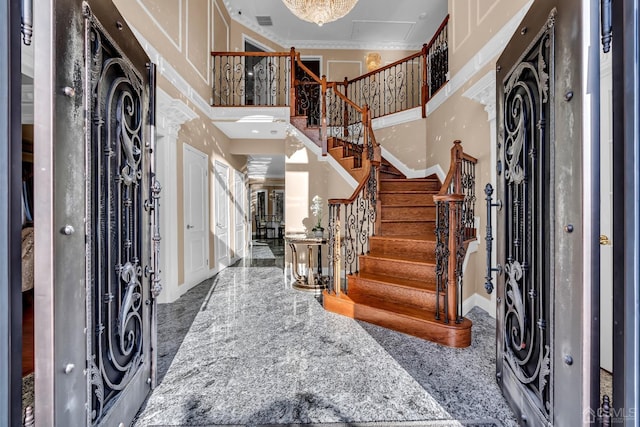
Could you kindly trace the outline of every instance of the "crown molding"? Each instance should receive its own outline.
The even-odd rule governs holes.
[[[172,98],[164,91],[160,88],[156,88],[156,95],[157,128],[160,134],[162,129],[171,135],[177,135],[181,126],[186,122],[197,118],[198,114],[190,108],[181,100]]]
[[[488,120],[496,120],[496,84],[495,71],[491,70],[480,79],[472,86],[461,95],[484,105],[484,108],[488,115]]]

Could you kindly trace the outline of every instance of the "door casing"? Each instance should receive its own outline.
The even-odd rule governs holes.
[[[230,261],[230,220],[229,201],[230,197],[229,180],[229,166],[216,160],[214,173],[215,179],[214,189],[215,211],[215,255],[216,263],[215,267],[219,271],[228,266]]]
[[[209,160],[206,154],[184,143],[183,156],[184,233],[184,281],[186,286],[192,286],[209,276],[209,235],[210,229],[209,222],[209,187],[208,176]]]

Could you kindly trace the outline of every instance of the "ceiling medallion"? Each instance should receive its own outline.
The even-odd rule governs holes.
[[[299,18],[306,21],[314,23],[320,26],[326,23],[334,21],[343,17],[350,12],[358,0],[283,0],[283,2],[291,12]]]

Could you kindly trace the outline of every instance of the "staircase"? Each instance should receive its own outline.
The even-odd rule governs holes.
[[[435,206],[433,196],[439,192],[441,185],[438,179],[432,176],[424,179],[380,179],[381,222],[380,233],[370,238],[370,252],[359,257],[360,271],[347,277],[348,295],[324,292],[324,307],[329,311],[412,335],[451,347],[465,347],[470,345],[472,322],[464,318],[459,324],[454,321],[446,323],[436,317],[437,306],[441,311],[445,303],[443,294],[436,296]]]
[[[442,183],[434,176],[418,179],[408,179],[385,159],[381,159],[378,171],[379,176],[377,196],[379,200],[378,223],[375,235],[369,237],[368,253],[358,255],[357,271],[347,276],[346,292],[338,294],[326,291],[323,295],[323,304],[326,310],[452,347],[468,347],[471,342],[471,321],[461,317],[457,323],[455,318],[447,322],[444,308],[448,303],[443,290],[437,293],[436,260],[436,206],[433,197],[442,191]],[[363,145],[332,136],[327,139],[327,153],[333,157],[359,182],[363,182],[369,173],[369,163]],[[305,116],[293,116],[290,122],[321,147],[320,130],[316,127],[308,127]]]

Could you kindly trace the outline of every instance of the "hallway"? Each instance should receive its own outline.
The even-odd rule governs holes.
[[[474,323],[473,343],[466,349],[447,348],[423,340],[326,312],[312,295],[293,290],[285,282],[283,272],[283,245],[253,243],[252,258],[244,259],[197,286],[173,304],[160,305],[158,316],[158,385],[139,414],[135,426],[170,425],[245,425],[319,423],[348,423],[353,426],[368,422],[411,422],[397,425],[426,426],[511,426],[517,424],[495,382],[495,320],[477,307],[467,315]]]

